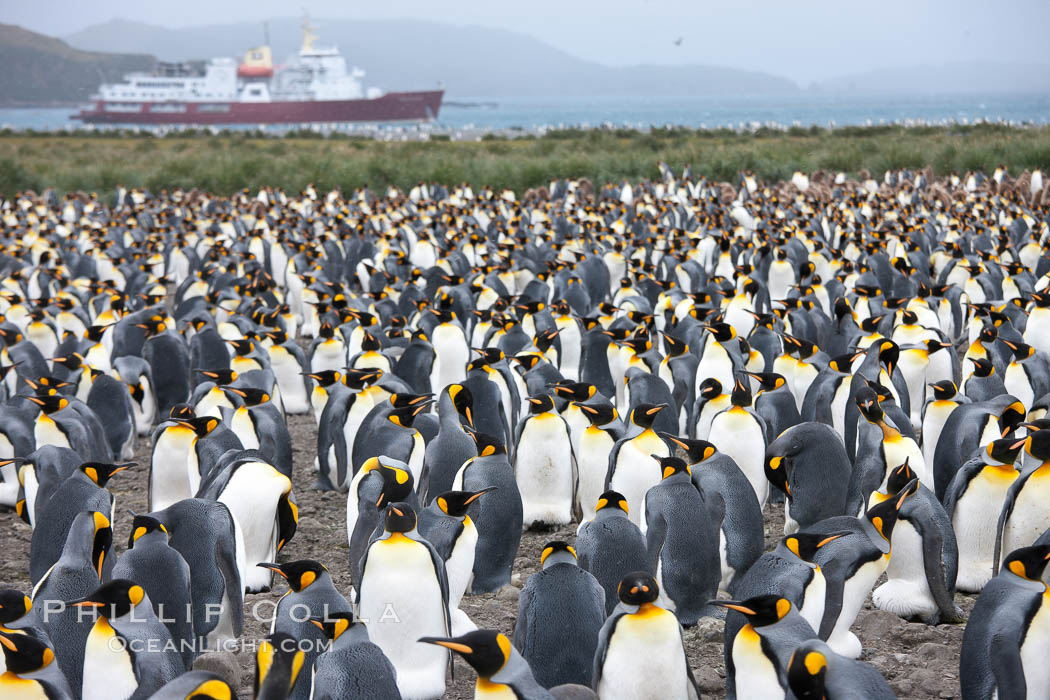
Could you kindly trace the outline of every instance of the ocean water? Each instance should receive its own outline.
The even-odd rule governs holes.
[[[971,123],[976,120],[1003,121],[1014,123],[1050,123],[1050,94],[1037,94],[879,95],[802,93],[789,96],[719,97],[560,97],[480,98],[447,96],[438,120],[431,126],[438,131],[515,130],[535,131],[550,128],[612,126],[644,129],[653,126],[682,126],[694,128],[752,128],[763,125],[838,126],[893,123],[920,124]],[[0,109],[0,128],[47,130],[76,128],[80,123],[70,119],[76,109]]]

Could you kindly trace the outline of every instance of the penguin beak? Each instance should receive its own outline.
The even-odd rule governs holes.
[[[745,606],[740,601],[724,600],[711,600],[709,604],[727,608],[741,613],[747,615],[754,615],[757,613],[754,610]]]
[[[498,490],[498,487],[492,486],[476,492],[464,501],[464,505],[469,504],[476,500],[486,493]]]
[[[279,574],[287,580],[288,576],[284,573],[279,564],[273,563],[264,562],[260,562],[256,565],[263,568],[269,569]]]
[[[456,652],[463,654],[471,654],[475,651],[469,646],[450,639],[431,637],[418,638],[418,642],[431,644],[441,646]]]

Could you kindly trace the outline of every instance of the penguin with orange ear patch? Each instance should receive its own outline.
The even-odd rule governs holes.
[[[810,640],[798,646],[788,661],[787,677],[790,690],[801,700],[813,698],[863,697],[867,700],[896,700],[896,696],[884,677],[874,667],[867,663],[848,659],[836,653],[825,643],[818,640]]]
[[[50,700],[69,700],[74,697],[70,690],[68,682],[60,670],[53,651],[44,641],[30,635],[17,633],[9,630],[0,630],[0,650],[3,656],[4,665],[0,667],[0,681],[0,696],[8,700],[33,700],[39,698]]]
[[[305,669],[312,669],[314,660],[320,654],[325,636],[324,631],[313,624],[309,618],[326,618],[339,613],[350,613],[351,607],[343,595],[336,589],[329,572],[320,562],[309,560],[300,560],[281,564],[262,562],[259,566],[272,570],[286,580],[290,590],[280,598],[271,623],[270,634],[287,634],[302,643],[301,647],[305,655]],[[289,700],[305,700],[310,697],[310,685],[304,682],[295,684]]]

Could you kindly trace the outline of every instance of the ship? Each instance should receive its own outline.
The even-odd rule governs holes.
[[[364,71],[356,67],[350,68],[336,46],[317,46],[315,28],[307,18],[303,23],[303,46],[282,65],[275,66],[268,43],[248,50],[241,61],[229,57],[212,59],[203,64],[158,62],[153,72],[125,74],[123,83],[102,84],[90,104],[71,117],[88,124],[115,125],[293,125],[353,123],[426,122],[437,119],[444,93],[443,89],[405,92],[385,92],[379,88],[363,86]]]

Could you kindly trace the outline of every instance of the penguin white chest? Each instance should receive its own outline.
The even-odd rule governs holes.
[[[585,521],[593,518],[598,498],[604,491],[604,485],[608,469],[608,457],[614,443],[608,434],[594,426],[588,426],[580,436],[578,453],[578,480],[577,497]]]
[[[597,693],[604,700],[632,700],[639,698],[684,699],[688,697],[688,679],[678,623],[673,614],[657,608],[621,617],[609,640]]]
[[[109,622],[100,616],[93,626],[89,634],[84,653],[82,696],[83,700],[126,700],[138,689],[138,681],[135,674],[130,655],[123,648],[123,642]]]
[[[231,427],[236,436],[240,439],[244,449],[258,449],[260,443],[250,414],[247,408],[241,407],[234,411],[231,423]]]
[[[193,496],[199,484],[199,474],[194,446],[195,433],[192,429],[177,425],[167,429],[161,434],[153,451],[150,472],[150,488],[151,510],[162,509],[180,500]]]
[[[1005,556],[1015,549],[1031,545],[1050,525],[1050,509],[1047,509],[1047,495],[1050,491],[1050,465],[1044,465],[1031,474],[1016,496],[1013,509],[1004,527],[1001,557]]]
[[[815,630],[819,630],[820,624],[824,614],[826,595],[826,580],[819,566],[813,570],[812,578],[805,589],[802,603],[799,610],[800,614]]]
[[[68,448],[70,445],[66,436],[51,417],[42,413],[38,418],[35,424],[34,433],[37,448],[49,445]]]
[[[643,503],[646,491],[661,480],[660,466],[651,455],[669,456],[669,449],[652,431],[647,431],[622,445],[617,455],[615,468],[608,487],[622,494],[628,500],[628,511],[630,519],[644,531],[645,523]]]
[[[735,668],[735,680],[737,698],[759,698],[775,700],[785,697],[784,689],[780,684],[775,666],[762,649],[760,636],[751,625],[747,623],[738,633],[733,642],[732,657]]]
[[[884,555],[874,560],[862,564],[850,579],[846,581],[843,589],[841,609],[833,630],[827,642],[834,651],[850,658],[856,658],[861,654],[862,648],[859,640],[849,629],[856,618],[875,582],[888,566],[889,555]]]
[[[530,417],[522,430],[515,454],[515,473],[523,504],[524,528],[536,522],[552,524],[565,524],[572,521],[572,509],[573,481],[571,444],[565,422],[554,414],[543,413]]]
[[[760,505],[764,508],[769,489],[769,484],[764,471],[765,447],[765,437],[763,429],[753,415],[738,407],[733,407],[717,415],[711,423],[710,439],[721,451],[734,459],[748,480],[754,490]]]
[[[464,520],[463,529],[456,541],[451,554],[446,562],[449,590],[449,609],[458,608],[461,599],[470,581],[475,557],[476,546],[478,539],[478,530],[468,515]]]
[[[405,698],[436,698],[444,694],[447,651],[441,647],[417,643],[421,636],[446,636],[445,610],[440,587],[429,552],[423,545],[398,533],[388,538],[373,542],[369,548],[362,577],[359,601],[361,618],[365,621],[371,641],[382,649],[396,669],[398,687]]]
[[[245,547],[245,561],[249,563],[244,585],[251,590],[258,590],[269,585],[271,578],[270,570],[252,565],[251,562],[273,562],[277,547],[277,508],[280,497],[292,490],[289,479],[269,465],[261,462],[249,462],[238,467],[217,499],[226,505],[242,528]]]
[[[1010,485],[1018,476],[1017,471],[988,467],[972,479],[967,489],[957,501],[953,515],[953,527],[955,531],[959,554],[959,566],[957,584],[959,590],[974,592],[980,591],[992,576],[996,531],[988,522],[989,515],[1000,512]]]
[[[925,574],[922,537],[909,520],[898,520],[892,533],[892,547],[890,560],[886,570],[888,580],[877,588],[872,595],[873,603],[879,608],[907,618],[914,615],[929,616],[936,612],[937,607],[929,588]]]
[[[1050,657],[1050,591],[1044,591],[1040,607],[1031,621],[1020,649],[1020,656],[1027,689],[1027,700],[1045,699],[1050,696],[1050,666],[1047,662]]]

